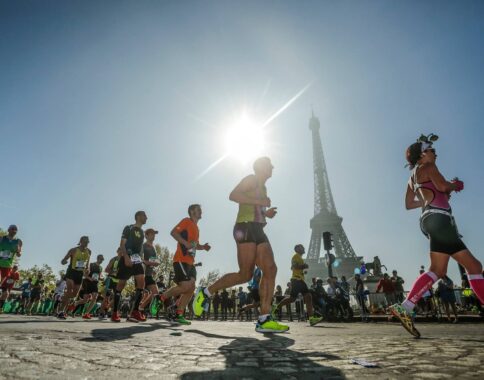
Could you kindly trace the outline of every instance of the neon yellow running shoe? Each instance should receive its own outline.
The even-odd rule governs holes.
[[[186,320],[184,316],[185,315],[179,314],[181,315],[177,315],[177,316],[173,321],[182,325],[191,325],[191,321]]]
[[[204,290],[205,288],[201,287],[198,291],[195,296],[195,298],[193,302],[193,311],[195,315],[195,316],[200,317],[207,307],[208,309],[208,302],[209,298],[205,295]]]
[[[322,321],[324,319],[321,317],[320,317],[313,316],[309,317],[309,320],[310,326],[313,326]]]
[[[272,317],[268,317],[263,323],[257,322],[255,330],[256,332],[265,333],[283,333],[288,331],[289,330],[289,326],[283,325],[274,320],[273,319]]]
[[[411,316],[399,303],[389,306],[389,310],[393,316],[395,316],[401,323],[404,328],[412,335],[417,338],[420,338],[420,333],[415,327]]]

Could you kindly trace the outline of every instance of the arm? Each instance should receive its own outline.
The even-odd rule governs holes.
[[[15,254],[19,257],[20,257],[22,253],[21,252],[23,244],[23,243],[19,238],[18,243],[18,252]]]
[[[405,198],[405,205],[407,210],[419,208],[423,207],[423,203],[422,200],[417,197],[413,191],[411,182],[409,181],[407,187]]]
[[[109,276],[110,275],[115,258],[112,258],[109,262],[105,269],[105,274],[106,272]]]
[[[62,265],[66,265],[67,263],[69,258],[71,258],[73,253],[74,253],[74,249],[70,249],[63,259],[62,259],[61,263]]]
[[[450,193],[456,190],[457,188],[456,184],[446,181],[445,179],[439,171],[436,165],[434,164],[430,164],[432,165],[428,165],[426,172],[432,182],[439,192]]]
[[[188,249],[192,249],[192,245],[180,235],[181,234],[177,232],[177,229],[178,225],[172,229],[172,230],[170,234],[177,242],[184,246]]]
[[[209,243],[205,243],[204,245],[200,245],[198,242],[196,248],[198,250],[204,250],[208,251],[211,249],[211,245],[210,247]]]
[[[241,204],[253,205],[266,207],[270,207],[271,203],[269,198],[262,199],[258,199],[251,197],[247,196],[246,192],[253,190],[257,187],[256,180],[255,176],[251,175],[246,177],[234,188],[230,194],[229,199],[234,202]]]

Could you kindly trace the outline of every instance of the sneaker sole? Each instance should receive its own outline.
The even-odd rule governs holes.
[[[139,323],[140,321],[134,318],[129,317],[128,316],[127,321],[135,323]]]
[[[421,336],[420,332],[413,326],[408,326],[405,322],[401,317],[399,313],[396,312],[392,309],[390,309],[392,315],[396,317],[400,322],[403,327],[413,336],[417,338],[420,338]]]
[[[280,330],[264,329],[257,329],[256,327],[255,331],[261,333],[285,333],[289,331],[289,329],[285,330]]]
[[[311,323],[310,321],[310,327],[312,327],[322,322],[323,321],[321,318],[321,320],[314,323]]]

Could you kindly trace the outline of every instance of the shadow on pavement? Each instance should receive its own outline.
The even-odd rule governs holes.
[[[123,323],[117,328],[107,328],[93,329],[91,333],[92,335],[91,337],[79,339],[82,341],[88,342],[105,341],[109,342],[128,339],[132,338],[135,334],[151,332],[160,329],[170,329],[174,331],[178,331],[174,326],[159,324],[161,323],[144,323],[134,324],[127,326]]]
[[[322,358],[332,360],[342,359],[340,357],[322,352],[300,352],[288,349],[294,344],[294,340],[282,334],[263,334],[268,339],[264,340],[247,337],[233,337],[208,333],[198,330],[188,329],[184,333],[192,333],[215,339],[234,339],[229,344],[219,347],[219,351],[224,355],[226,368],[222,370],[217,370],[202,372],[188,372],[182,375],[181,379],[187,380],[196,379],[275,379],[287,378],[306,379],[345,379],[345,375],[337,368],[321,365],[310,358]],[[199,362],[199,366],[203,367],[203,362]]]

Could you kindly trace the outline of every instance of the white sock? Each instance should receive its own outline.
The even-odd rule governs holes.
[[[258,322],[263,322],[271,315],[269,314],[263,314],[265,315],[260,315],[258,319],[260,321]]]
[[[413,310],[415,306],[416,305],[411,302],[412,301],[406,300],[400,305],[409,313],[411,313]]]
[[[207,286],[204,290],[204,294],[208,297],[210,298],[212,296]]]

